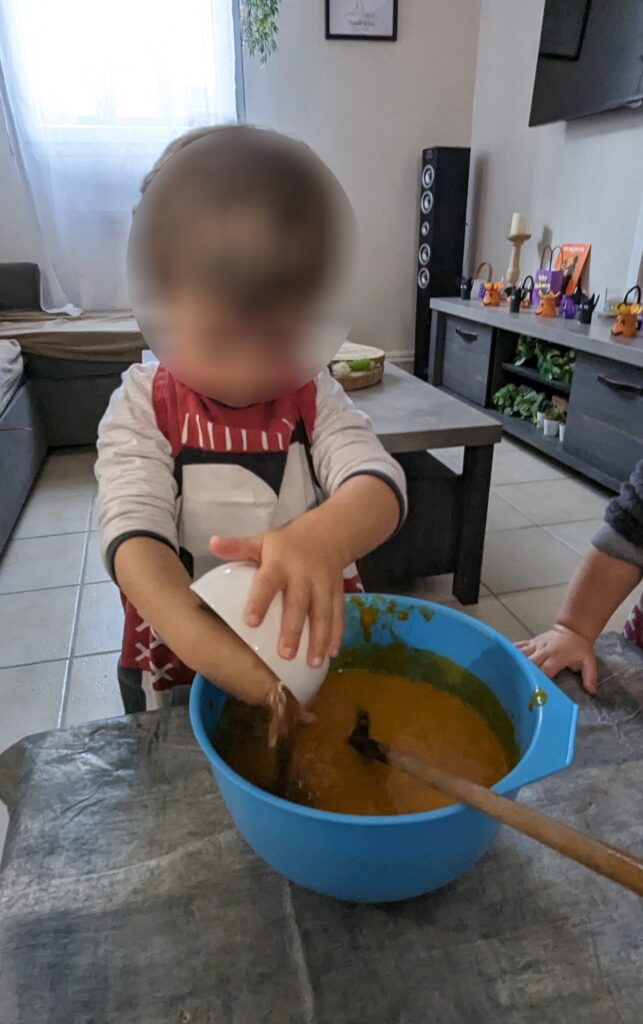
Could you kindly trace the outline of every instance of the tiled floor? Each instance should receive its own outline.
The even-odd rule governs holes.
[[[49,457],[0,564],[0,751],[25,734],[122,713],[115,674],[121,627],[121,609],[116,589],[106,576],[100,560],[93,509],[94,499],[93,452],[65,452]],[[465,610],[516,641],[546,628],[552,621],[568,581],[601,517],[608,495],[569,476],[548,461],[505,439],[495,452],[483,574],[484,587],[478,604]],[[451,577],[438,577],[419,581],[406,590],[457,606],[451,595]],[[461,451],[451,450],[437,453],[450,467],[460,468]],[[631,605],[631,600],[612,617],[611,628],[620,628]],[[5,812],[0,804],[0,848],[4,832]]]

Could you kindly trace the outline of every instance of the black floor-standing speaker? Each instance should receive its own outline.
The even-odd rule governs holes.
[[[426,380],[428,375],[430,336],[430,300],[437,296],[458,296],[463,263],[470,154],[470,148],[435,147],[422,150],[419,197],[419,239],[417,253],[417,289],[414,370],[416,375]]]

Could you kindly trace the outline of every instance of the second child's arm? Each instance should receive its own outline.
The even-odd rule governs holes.
[[[572,579],[553,627],[531,640],[518,642],[517,647],[548,676],[552,677],[565,668],[580,672],[584,688],[594,694],[597,686],[597,666],[593,651],[594,643],[612,615],[641,580],[641,570],[636,566],[591,547],[583,558]]]
[[[592,546],[583,558],[571,581],[557,618],[557,625],[585,637],[593,644],[611,617],[641,580],[641,570],[636,566],[598,550]]]
[[[566,667],[581,673],[584,689],[595,694],[597,686],[597,667],[593,649],[594,643],[614,612],[643,578],[643,458],[638,463],[617,497],[612,499],[606,509],[604,521],[592,540],[592,545],[583,558],[572,579],[553,628],[529,641],[522,641],[516,645],[551,678]]]

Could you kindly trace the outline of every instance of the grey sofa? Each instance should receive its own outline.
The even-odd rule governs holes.
[[[25,373],[16,390],[0,415],[0,553],[7,542],[47,451],[47,442],[44,424],[32,384]],[[34,264],[0,264],[0,310],[21,309],[39,309],[39,270]]]
[[[118,386],[122,374],[136,357],[135,352],[124,361],[102,361],[32,354],[23,350],[25,372],[19,386],[0,416],[0,553],[5,546],[49,447],[84,446],[95,444],[98,424],[113,390]],[[14,319],[17,311],[34,310],[41,314],[39,269],[35,264],[0,264],[0,322]]]
[[[47,451],[47,442],[44,424],[34,392],[33,383],[24,378],[0,416],[0,552],[4,548],[40,468]]]

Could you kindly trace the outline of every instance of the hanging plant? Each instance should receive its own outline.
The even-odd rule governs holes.
[[[277,20],[279,13],[280,0],[242,0],[241,7],[241,25],[244,43],[247,47],[250,56],[259,55],[261,64],[265,64],[269,56],[277,50]]]

